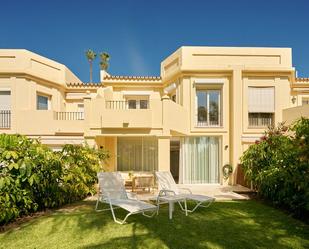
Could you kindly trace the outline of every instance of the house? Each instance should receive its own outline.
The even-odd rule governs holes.
[[[229,163],[236,169],[241,155],[250,145],[260,138],[267,126],[286,120],[290,122],[302,115],[309,115],[309,78],[295,78],[295,70],[292,66],[292,52],[290,48],[205,47],[181,47],[161,62],[161,76],[151,77],[113,76],[101,70],[101,83],[84,83],[65,66],[61,64],[26,50],[12,49],[0,49],[0,133],[18,133],[37,138],[55,150],[59,149],[65,144],[80,144],[87,143],[91,146],[103,147],[110,151],[111,157],[106,166],[108,170],[139,171],[170,170],[177,182],[190,184],[225,183],[222,173],[222,166]],[[235,172],[229,180],[232,185],[236,182]]]

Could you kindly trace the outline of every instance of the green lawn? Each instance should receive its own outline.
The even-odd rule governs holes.
[[[84,201],[74,204],[45,216],[33,219],[16,228],[0,233],[0,248],[101,248],[105,249],[114,248],[170,248],[183,249],[216,248],[233,248],[237,249],[246,248],[309,248],[309,226],[288,216],[282,212],[252,200],[248,201],[217,202],[205,210],[201,208],[187,217],[177,207],[174,213],[174,218],[171,222],[168,218],[168,211],[167,206],[161,209],[159,216],[150,219],[137,214],[128,219],[128,224],[120,225],[113,222],[110,212],[95,213],[93,209],[96,202],[90,201]],[[125,213],[121,210],[116,210],[117,214],[123,217]]]

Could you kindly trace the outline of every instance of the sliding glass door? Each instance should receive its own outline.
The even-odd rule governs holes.
[[[156,137],[117,137],[117,170],[122,171],[153,171],[157,170],[158,160],[158,143]]]
[[[194,184],[215,183],[219,183],[219,177],[220,143],[220,139],[217,137],[186,137],[181,139],[181,151],[180,174],[180,178],[184,184]]]

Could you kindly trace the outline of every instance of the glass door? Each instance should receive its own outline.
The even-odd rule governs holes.
[[[181,149],[180,178],[184,184],[196,184],[215,183],[219,183],[219,177],[220,143],[220,139],[217,137],[186,137],[181,139]]]

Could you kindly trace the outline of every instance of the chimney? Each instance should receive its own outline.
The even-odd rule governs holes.
[[[105,77],[108,76],[110,76],[110,74],[109,74],[104,70],[100,70],[100,82],[103,82]]]

